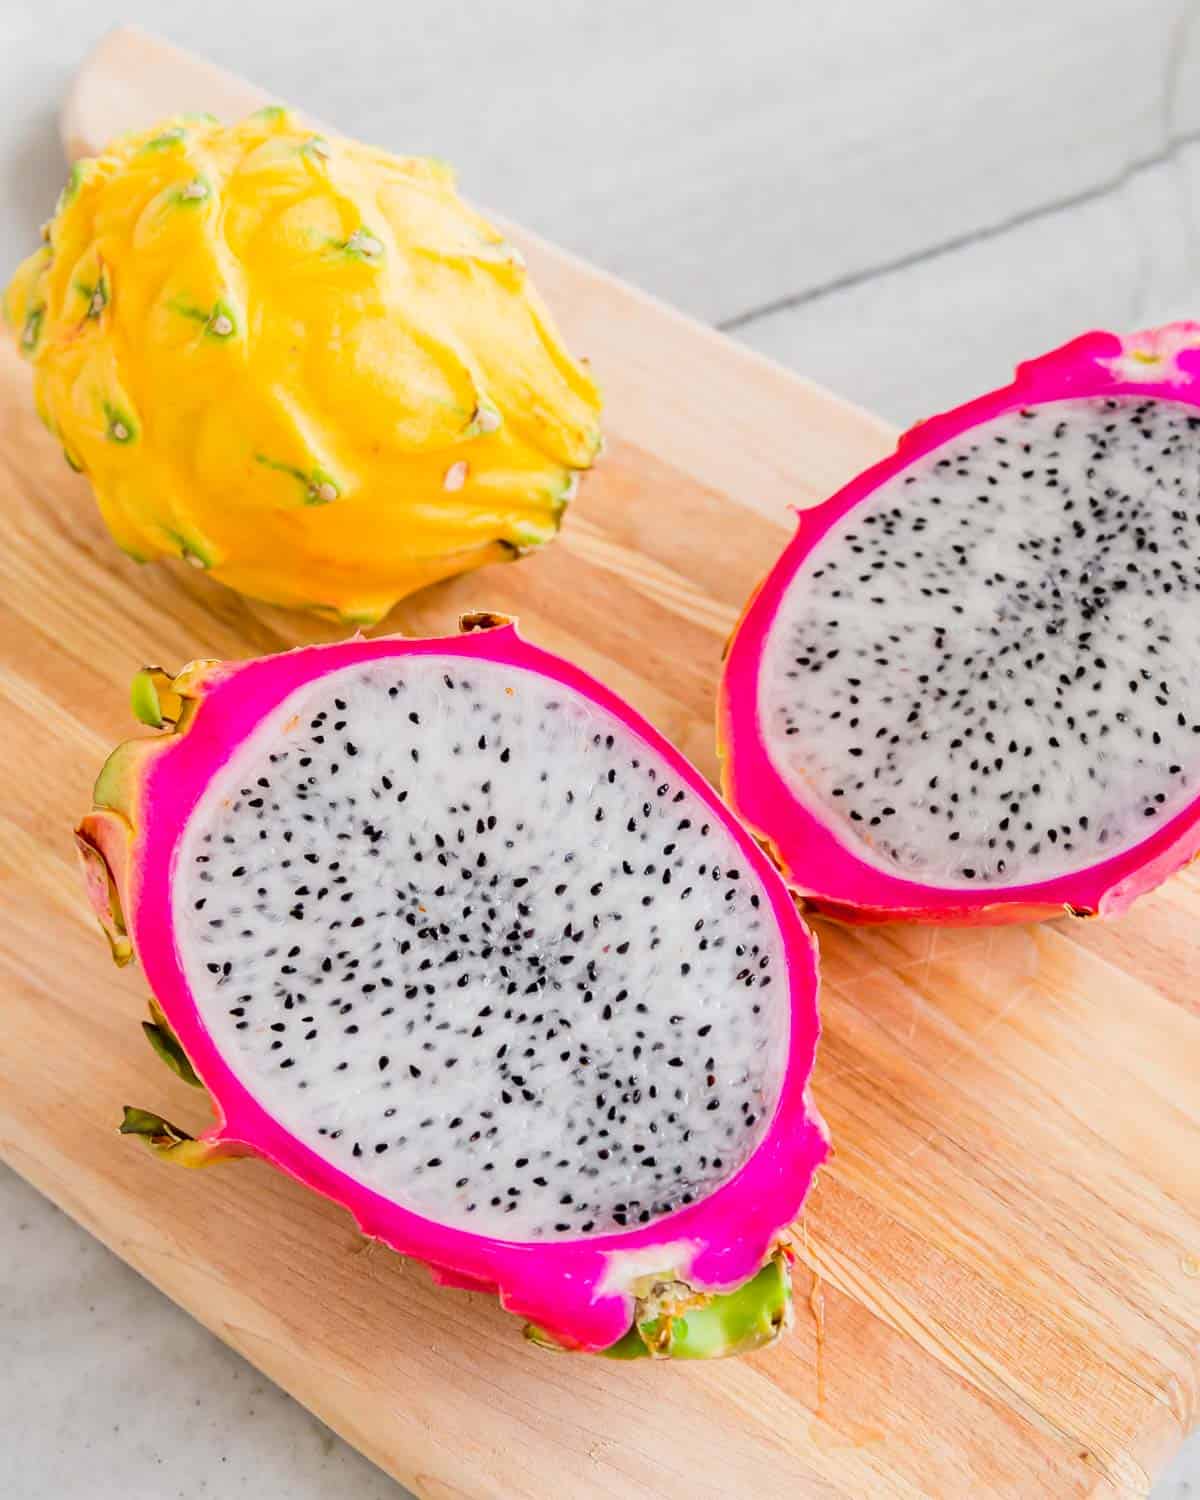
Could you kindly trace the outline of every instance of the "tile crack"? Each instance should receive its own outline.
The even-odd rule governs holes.
[[[829,279],[812,287],[776,297],[718,321],[716,327],[725,333],[737,332],[770,316],[814,303],[826,296],[858,286],[870,280],[934,260],[960,249],[1001,237],[1012,230],[1079,206],[1101,200],[1119,191],[1140,174],[1175,159],[1184,149],[1200,142],[1200,127],[1168,135],[1158,149],[1131,160],[1110,176],[1076,192],[1019,211],[989,225],[952,236],[932,246]]]

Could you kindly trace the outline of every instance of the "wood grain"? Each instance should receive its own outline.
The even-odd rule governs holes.
[[[136,568],[108,542],[89,495],[32,415],[25,371],[7,348],[0,353],[0,614],[0,760],[10,792],[0,807],[0,974],[6,1019],[0,1055],[0,1153],[99,1237],[422,1497],[872,1496],[1099,1496],[1139,1492],[1200,1408],[1200,1016],[1189,988],[1200,881],[1185,874],[1111,929],[1075,924],[982,932],[895,928],[860,934],[823,925],[826,1024],[816,1090],[838,1146],[795,1236],[801,1262],[798,1331],[777,1351],[708,1368],[641,1368],[546,1356],[521,1344],[514,1324],[489,1299],[434,1289],[424,1270],[357,1241],[344,1214],[256,1163],[196,1175],[171,1172],[114,1133],[119,1104],[138,1101],[200,1126],[197,1100],[158,1066],[137,1028],[145,996],[137,971],[114,971],[80,901],[68,836],[105,748],[128,731],[126,681],[141,660],[248,654],[333,634],[303,618],[240,601],[185,567]],[[392,629],[445,630],[464,606],[518,611],[529,638],[570,654],[628,696],[711,773],[712,702],[722,640],[748,589],[780,547],[782,503],[815,497],[881,450],[880,424],[544,246],[532,247],[538,275],[577,347],[591,354],[610,398],[610,453],[578,498],[560,542],[537,557],[425,593],[393,615]]]

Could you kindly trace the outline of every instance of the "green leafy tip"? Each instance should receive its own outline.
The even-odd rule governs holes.
[[[136,1135],[144,1138],[154,1146],[160,1141],[177,1144],[195,1139],[157,1114],[134,1107],[123,1106],[123,1119],[117,1130],[123,1135]]]
[[[150,1005],[151,1021],[142,1023],[142,1028],[151,1046],[164,1063],[183,1081],[194,1087],[202,1088],[203,1084],[193,1068],[179,1041],[156,1002],[151,998]]]
[[[192,1168],[202,1167],[230,1156],[245,1154],[241,1149],[192,1137],[186,1132],[152,1112],[125,1106],[118,1133],[140,1137],[155,1154],[182,1166]]]
[[[332,154],[327,140],[322,135],[314,135],[300,145],[299,150],[303,154],[315,157],[323,161],[328,160]]]
[[[271,104],[261,108],[253,113],[250,118],[272,124],[285,123],[288,118],[288,111],[286,107],[278,104]]]

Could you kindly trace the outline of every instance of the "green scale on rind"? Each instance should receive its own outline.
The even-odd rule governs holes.
[[[156,1054],[181,1080],[194,1087],[203,1088],[203,1083],[194,1070],[186,1054],[154,998],[149,1001],[151,1021],[141,1023],[143,1031]]]

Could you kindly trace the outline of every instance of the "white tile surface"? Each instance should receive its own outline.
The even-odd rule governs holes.
[[[470,194],[702,317],[715,320],[916,254],[1105,182],[1163,149],[1165,137],[1200,128],[1200,39],[1190,22],[1195,6],[1174,0],[977,0],[866,0],[832,7],[807,0],[608,0],[509,0],[505,5],[456,7],[439,0],[359,0],[350,26],[317,0],[4,0],[0,13],[5,105],[0,140],[10,154],[26,148],[28,122],[48,118],[56,90],[78,55],[118,17],[151,25],[357,134],[397,148],[432,151],[457,163]],[[47,205],[54,195],[47,176],[31,190]],[[0,248],[16,244],[13,223]]]
[[[1154,1489],[1152,1500],[1195,1500],[1200,1494],[1200,1434],[1193,1436],[1183,1447],[1175,1460],[1161,1476]]]
[[[997,233],[978,236],[952,251],[931,253],[915,263],[780,310],[767,317],[736,320],[735,336],[884,416],[905,425],[1005,381],[1018,361],[1094,327],[1135,328],[1184,316],[1200,317],[1200,261],[1197,216],[1200,211],[1200,143],[1177,148],[1167,160],[1133,171],[1120,186],[1066,208],[1051,208]]]
[[[466,8],[435,0],[362,0],[353,8],[296,0],[0,0],[0,272],[32,246],[62,178],[53,114],[70,72],[92,41],[117,20],[137,20],[243,73],[344,129],[398,149],[428,150],[457,162],[468,193],[702,317],[735,325],[739,337],[898,422],[907,422],[1005,378],[1016,360],[1093,325],[1129,326],[1200,312],[1200,4],[1195,0],[866,0],[836,7],[804,0],[524,0]],[[0,1493],[7,1500],[165,1500],[248,1495],[306,1500],[397,1500],[403,1493],[4,1168],[0,1168]],[[1198,1441],[1155,1491],[1157,1500],[1200,1494]]]
[[[7,1500],[274,1500],[401,1500],[406,1493],[6,1168],[0,1167],[0,1494]]]

